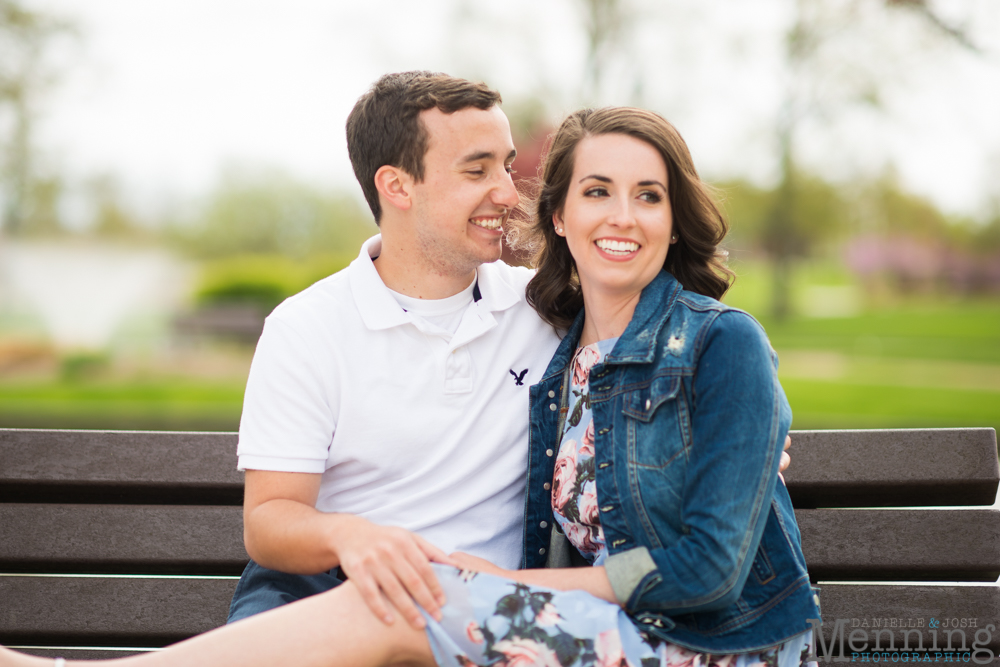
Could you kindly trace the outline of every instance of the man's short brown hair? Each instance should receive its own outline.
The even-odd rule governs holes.
[[[346,129],[349,156],[355,173],[378,225],[381,217],[381,208],[373,177],[384,164],[400,168],[420,182],[424,176],[423,158],[427,150],[428,132],[419,119],[420,111],[435,108],[447,114],[471,107],[486,110],[501,102],[500,94],[481,83],[475,83],[441,73],[413,71],[384,75],[358,100],[348,118]]]

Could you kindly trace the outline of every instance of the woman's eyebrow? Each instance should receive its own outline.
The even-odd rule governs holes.
[[[591,174],[580,179],[580,183],[585,181],[591,179],[606,183],[612,183],[612,179],[605,176],[595,174]],[[645,180],[639,182],[638,185],[644,187],[652,185],[656,185],[666,190],[666,186],[656,180]]]

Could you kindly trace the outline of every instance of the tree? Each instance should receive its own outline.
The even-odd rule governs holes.
[[[188,227],[175,230],[182,243],[192,254],[205,258],[218,258],[246,254],[277,254],[299,259],[318,253],[346,253],[351,257],[355,256],[362,242],[377,231],[371,223],[370,218],[355,200],[345,195],[323,191],[295,180],[276,170],[240,170],[230,169],[207,199],[198,217]]]
[[[13,235],[23,232],[29,220],[36,169],[32,142],[33,128],[40,100],[56,79],[56,69],[50,63],[53,47],[59,38],[73,33],[73,25],[62,19],[31,10],[18,0],[0,0],[0,148],[0,186],[3,190],[3,209],[0,227]]]
[[[779,166],[779,182],[763,232],[762,241],[773,262],[773,315],[780,320],[789,316],[792,265],[795,257],[806,253],[820,228],[796,214],[801,190],[799,179],[800,170],[796,162],[796,145],[801,127],[808,122],[821,124],[849,106],[860,105],[878,107],[880,103],[880,84],[885,76],[868,51],[860,53],[848,46],[866,38],[861,32],[875,22],[879,6],[867,0],[792,0],[794,17],[786,36],[785,50],[786,80],[784,96],[778,114],[775,133]],[[899,10],[914,12],[947,40],[975,53],[980,52],[965,32],[947,22],[936,13],[926,0],[883,0],[890,13]]]

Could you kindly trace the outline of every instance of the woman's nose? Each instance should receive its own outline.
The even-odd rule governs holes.
[[[617,227],[627,228],[635,225],[635,218],[630,203],[627,199],[623,198],[614,202],[613,206],[608,219],[608,223]]]

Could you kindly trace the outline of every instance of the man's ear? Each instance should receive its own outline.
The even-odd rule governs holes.
[[[375,174],[374,181],[376,188],[384,202],[400,210],[408,210],[412,205],[412,190],[413,178],[402,169],[388,165],[382,165]]]

